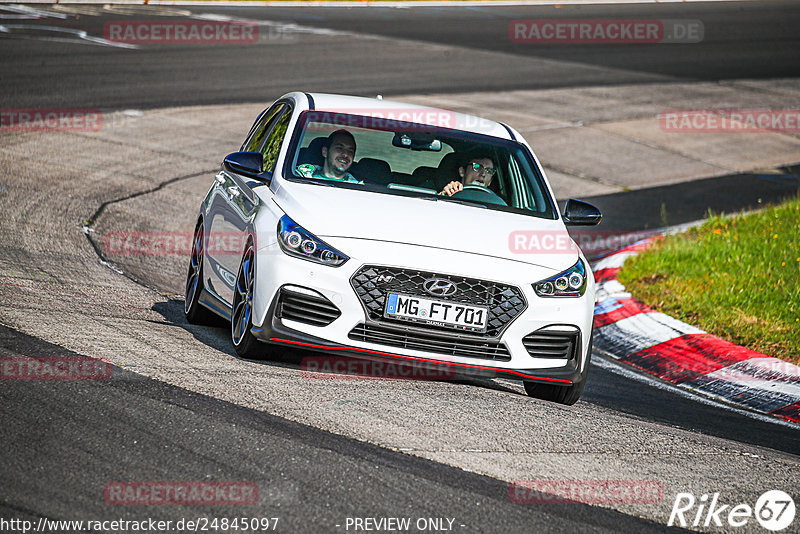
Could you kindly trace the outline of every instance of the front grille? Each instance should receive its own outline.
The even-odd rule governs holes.
[[[511,357],[505,345],[500,342],[490,341],[476,337],[446,333],[427,332],[417,328],[410,328],[399,326],[388,326],[362,323],[358,325],[349,333],[348,337],[353,340],[409,349],[413,349],[440,354],[504,361],[509,361]]]
[[[384,318],[383,313],[386,303],[386,293],[392,292],[489,307],[487,330],[484,336],[498,338],[504,329],[526,309],[526,302],[519,288],[512,286],[483,280],[416,270],[368,265],[363,267],[351,277],[351,284],[364,307],[368,317],[372,321],[395,324],[402,321]],[[433,297],[424,291],[423,284],[428,278],[441,278],[456,284],[457,290],[453,295],[446,297]],[[442,331],[442,327],[419,324],[418,328]]]
[[[560,332],[538,331],[529,334],[522,338],[522,342],[530,356],[538,358],[555,358],[572,359],[576,354],[579,343],[580,335],[578,331],[572,332]]]
[[[282,318],[318,326],[327,326],[341,315],[341,311],[331,302],[322,296],[315,296],[297,292],[286,288],[281,288],[276,309],[276,316]]]

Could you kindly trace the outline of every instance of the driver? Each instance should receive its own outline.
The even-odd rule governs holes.
[[[447,184],[439,194],[451,196],[457,192],[463,190],[464,186],[473,185],[483,186],[488,188],[496,172],[496,168],[492,159],[489,153],[477,152],[469,155],[465,162],[458,170],[461,181],[452,181]]]
[[[354,136],[348,131],[344,129],[339,129],[330,134],[321,150],[323,158],[323,165],[303,164],[298,166],[297,169],[300,175],[307,178],[315,178],[329,180],[343,181],[353,183],[363,183],[347,171],[353,164],[356,148]]]

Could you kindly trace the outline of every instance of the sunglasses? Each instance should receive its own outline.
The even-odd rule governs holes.
[[[471,165],[474,172],[479,173],[483,172],[490,177],[495,175],[497,169],[493,168],[488,168],[478,163],[473,162]]]

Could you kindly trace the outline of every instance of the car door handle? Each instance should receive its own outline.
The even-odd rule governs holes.
[[[240,192],[237,186],[231,186],[227,188],[227,192],[232,196],[230,197],[238,197],[240,193]]]

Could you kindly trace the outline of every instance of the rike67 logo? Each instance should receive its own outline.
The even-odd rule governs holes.
[[[667,525],[685,527],[708,527],[712,526],[725,528],[746,526],[754,517],[764,529],[776,532],[784,530],[791,525],[795,517],[796,510],[794,501],[791,496],[781,490],[771,490],[762,494],[757,500],[754,507],[746,503],[731,504],[722,502],[719,493],[704,494],[698,499],[691,493],[677,493]]]

